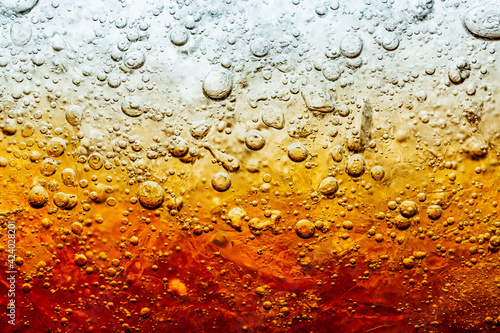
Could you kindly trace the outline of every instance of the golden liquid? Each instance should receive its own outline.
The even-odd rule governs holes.
[[[0,248],[4,271],[8,270],[8,223],[16,221],[16,322],[11,326],[4,315],[0,327],[2,332],[421,332],[492,332],[499,324],[499,272],[500,222],[497,205],[500,198],[498,77],[495,31],[459,25],[442,17],[466,18],[473,2],[453,8],[423,0],[426,10],[411,3],[403,7],[362,3],[327,5],[310,3],[232,4],[228,1],[218,4],[160,5],[106,4],[104,13],[91,6],[76,7],[73,3],[38,4],[30,11],[15,10],[2,76],[0,163]],[[393,30],[383,17],[394,14],[402,20]],[[1,274],[0,294],[8,294],[7,274]],[[399,42],[396,48],[386,40],[395,32]],[[364,10],[364,19],[356,20],[356,6]],[[10,301],[6,295],[0,302],[4,310]],[[65,32],[52,31],[61,21]],[[255,14],[262,13],[264,22],[259,24]],[[32,35],[26,38],[26,25],[31,27]],[[376,9],[383,13],[368,20]],[[347,28],[334,25],[346,21]]]

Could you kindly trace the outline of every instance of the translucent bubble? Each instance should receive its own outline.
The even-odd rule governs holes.
[[[74,170],[70,168],[67,168],[63,170],[62,169],[61,176],[63,184],[69,187],[75,186],[76,182],[76,174]]]
[[[233,81],[231,73],[227,70],[223,69],[212,69],[206,76],[203,82],[202,88],[205,95],[209,98],[215,100],[222,100],[228,97],[231,92],[233,88]]]
[[[128,96],[122,101],[121,108],[122,112],[126,115],[130,117],[137,117],[143,114],[143,104],[142,100],[138,97],[134,96]]]
[[[383,179],[385,175],[385,170],[380,166],[374,166],[371,170],[371,175],[374,180],[379,181]]]
[[[259,57],[263,57],[267,55],[269,51],[270,47],[269,43],[267,39],[262,37],[258,37],[260,38],[257,38],[251,43],[250,48],[251,51],[254,56]]]
[[[95,152],[91,154],[88,157],[87,161],[89,165],[92,169],[97,170],[101,169],[104,163],[104,160],[101,154]]]
[[[124,57],[124,63],[128,68],[132,69],[136,69],[140,68],[144,65],[146,58],[145,54],[141,51],[137,50],[130,50],[129,52],[128,50]]]
[[[491,246],[497,248],[495,247],[500,247],[500,236],[496,235],[495,235],[491,237],[489,242]]]
[[[346,105],[342,105],[338,107],[337,110],[338,115],[342,117],[347,117],[350,113],[350,108]]]
[[[365,162],[364,158],[360,155],[358,154],[354,154],[348,158],[346,165],[346,173],[352,177],[358,177],[362,175],[365,171]]]
[[[223,172],[220,172],[213,175],[211,182],[212,186],[216,191],[223,192],[229,189],[231,185],[231,181],[230,177],[227,173]]]
[[[307,107],[311,111],[328,112],[332,112],[335,108],[335,102],[332,97],[330,93],[323,87],[315,86],[311,85],[307,85],[302,88],[302,96]]]
[[[315,232],[315,226],[311,221],[304,219],[299,221],[298,221],[295,226],[295,230],[297,235],[301,238],[305,239],[309,238],[313,236]]]
[[[170,36],[171,43],[177,46],[181,46],[185,45],[188,41],[188,35],[187,31],[181,28],[176,28],[172,30]]]
[[[411,258],[407,258],[403,259],[403,265],[406,269],[410,269],[414,267],[414,260]]]
[[[439,219],[442,215],[442,208],[438,205],[430,205],[427,209],[427,214],[430,219],[435,220]]]
[[[41,174],[47,177],[49,177],[53,175],[57,170],[58,165],[56,161],[50,158],[46,158],[40,165],[40,170]]]
[[[32,56],[32,62],[37,66],[42,66],[45,62],[45,56],[40,52],[39,52]]]
[[[71,224],[71,230],[74,234],[79,235],[83,232],[83,226],[82,224],[78,222],[75,222]]]
[[[83,110],[80,106],[76,105],[70,105],[66,110],[65,114],[66,120],[70,125],[74,126],[78,126],[81,124],[83,117]]]
[[[337,180],[333,177],[327,177],[320,183],[318,191],[324,195],[328,196],[332,195],[336,193],[338,189],[338,184]]]
[[[180,137],[173,137],[170,141],[168,147],[169,152],[174,156],[177,157],[181,157],[185,156],[188,152],[189,150],[189,146],[187,141]]]
[[[474,35],[485,38],[497,39],[500,38],[500,17],[500,8],[497,0],[491,0],[490,1],[486,1],[473,7],[464,14],[463,19],[463,23],[467,29]]]
[[[66,142],[62,139],[58,137],[54,138],[53,138],[48,142],[46,151],[49,156],[53,157],[57,157],[61,156],[64,152],[66,148]]]
[[[53,197],[53,201],[56,206],[60,208],[62,208],[66,206],[69,202],[69,196],[65,193],[61,192],[57,192]]]
[[[315,11],[318,16],[322,16],[326,15],[327,11],[327,6],[324,4],[319,4],[315,6]]]
[[[345,35],[341,41],[340,45],[341,53],[346,57],[350,58],[354,58],[360,55],[361,52],[363,47],[363,41],[357,34],[353,33],[348,33],[350,34]]]
[[[55,205],[65,210],[70,210],[77,206],[78,200],[78,199],[77,195],[73,194],[68,194],[61,192],[57,192],[53,199]]]
[[[417,214],[418,210],[418,208],[415,202],[411,201],[403,201],[400,206],[400,213],[405,217],[412,217]]]
[[[115,26],[120,29],[124,28],[127,24],[127,18],[122,16],[120,17],[118,17],[115,21]]]
[[[60,51],[64,49],[66,45],[64,40],[63,37],[59,34],[55,34],[52,39],[52,46],[53,50],[58,51]]]
[[[392,32],[388,32],[383,35],[382,40],[382,44],[383,48],[389,51],[392,51],[398,48],[400,41],[399,43],[399,38],[396,33]]]
[[[25,14],[29,12],[38,2],[38,0],[1,0],[0,3],[1,6],[9,9],[19,14]]]
[[[2,131],[5,135],[14,135],[17,131],[17,126],[16,122],[12,119],[6,119],[5,123],[3,124]]]
[[[49,198],[47,191],[42,186],[36,185],[31,189],[29,193],[28,200],[29,204],[34,208],[41,208],[45,206],[48,202]]]
[[[112,88],[118,88],[121,84],[122,83],[121,78],[117,75],[110,75],[107,80],[108,86]]]
[[[87,261],[87,257],[85,255],[81,254],[76,254],[74,258],[74,262],[77,266],[82,267],[86,265]]]
[[[29,137],[34,134],[35,130],[35,125],[29,122],[26,122],[23,126],[21,130],[21,135],[24,137]]]
[[[151,181],[146,181],[139,187],[137,192],[139,201],[142,206],[148,209],[155,209],[161,206],[164,200],[164,191],[158,183]]]
[[[323,65],[322,72],[325,78],[330,81],[335,81],[339,79],[341,75],[342,74],[340,69],[337,65],[330,63],[325,63],[327,64]]]
[[[295,142],[288,146],[287,150],[288,154],[288,156],[292,161],[297,162],[301,162],[307,159],[309,153],[307,148],[303,143],[299,142]]]
[[[332,147],[331,151],[332,159],[336,162],[338,163],[342,161],[345,153],[345,149],[340,145],[336,145]]]
[[[277,107],[271,106],[265,106],[262,110],[261,118],[264,124],[267,126],[278,129],[282,129],[284,126],[285,119],[283,111]]]
[[[408,229],[411,225],[411,223],[410,219],[401,215],[397,215],[394,221],[394,224],[398,230],[404,230]]]
[[[254,150],[259,150],[263,148],[266,142],[264,135],[259,131],[257,130],[251,130],[247,132],[245,139],[245,144],[249,149]]]
[[[18,46],[22,46],[26,45],[30,41],[32,34],[31,26],[29,23],[25,22],[13,22],[11,26],[10,33],[11,40],[14,45]]]

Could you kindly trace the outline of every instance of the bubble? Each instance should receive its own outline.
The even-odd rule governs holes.
[[[53,138],[48,142],[46,151],[49,156],[54,157],[60,157],[64,152],[66,148],[66,142],[62,139],[58,137],[54,138]]]
[[[385,175],[385,170],[380,166],[374,166],[371,170],[371,175],[374,180],[379,181],[383,179]]]
[[[353,33],[347,33],[349,34],[345,35],[341,41],[340,46],[341,53],[346,57],[349,58],[354,58],[360,55],[361,52],[363,47],[363,41],[357,34]]]
[[[47,191],[42,186],[36,185],[30,190],[28,198],[28,203],[34,208],[41,208],[45,206],[48,202],[49,198]]]
[[[213,175],[211,182],[212,186],[216,191],[223,192],[229,189],[231,185],[231,181],[230,177],[227,173],[223,172],[220,172]]]
[[[53,201],[56,206],[60,208],[65,207],[69,202],[69,196],[65,193],[61,192],[57,192],[53,197]]]
[[[327,11],[327,6],[324,4],[319,4],[315,6],[315,11],[318,16],[322,16],[326,15]]]
[[[394,225],[395,225],[397,229],[401,230],[405,230],[409,228],[411,226],[411,222],[408,218],[401,215],[397,215],[394,221]]]
[[[181,46],[185,45],[188,41],[188,32],[181,28],[176,28],[172,30],[170,36],[171,43],[177,46]]]
[[[14,45],[19,46],[23,46],[27,44],[30,40],[32,35],[32,31],[31,26],[29,23],[25,22],[13,22],[11,26],[10,33],[11,40]]]
[[[21,135],[24,137],[29,137],[34,134],[35,130],[35,125],[29,122],[26,122],[23,126],[21,130]]]
[[[122,83],[121,78],[117,75],[110,75],[108,78],[107,83],[108,81],[108,86],[112,88],[118,88],[121,84]]]
[[[168,149],[170,153],[171,154],[176,157],[182,157],[186,155],[188,153],[189,149],[188,142],[182,138],[180,137],[174,137],[170,140],[169,144]]]
[[[40,165],[40,170],[41,174],[47,177],[49,177],[53,175],[57,170],[58,165],[56,161],[54,159],[48,158],[47,157]]]
[[[120,17],[118,17],[115,21],[115,26],[120,29],[124,28],[127,24],[127,18],[122,16]]]
[[[28,293],[32,290],[32,285],[28,283],[25,283],[23,284],[21,290],[22,288],[23,292]]]
[[[451,82],[458,84],[462,82],[470,76],[470,72],[471,68],[470,64],[468,60],[464,58],[459,58],[461,59],[456,60],[451,66],[448,72],[448,76]]]
[[[86,265],[87,261],[87,257],[83,254],[76,254],[74,258],[74,262],[77,266],[82,267]]]
[[[288,156],[292,161],[297,162],[301,162],[307,159],[309,153],[307,148],[303,143],[299,142],[295,142],[288,146],[287,150],[288,154]]]
[[[266,106],[262,109],[261,118],[263,123],[267,126],[277,129],[282,129],[284,126],[285,119],[283,111],[279,108],[274,106]]]
[[[254,150],[259,150],[263,148],[266,142],[264,135],[258,130],[251,130],[247,132],[245,139],[245,144],[249,149]]]
[[[414,267],[414,260],[411,258],[407,258],[403,259],[403,265],[406,269],[410,269]]]
[[[418,208],[415,202],[406,200],[408,201],[403,201],[400,206],[400,214],[406,217],[412,217],[417,214],[418,210]]]
[[[304,219],[299,221],[298,221],[295,226],[295,230],[297,235],[301,238],[305,239],[310,238],[314,235],[315,231],[315,226],[311,221]]]
[[[223,69],[212,69],[206,76],[203,82],[202,88],[205,95],[207,97],[214,100],[222,100],[228,97],[231,92],[233,88],[233,81],[231,73],[227,70]]]
[[[140,68],[144,65],[146,58],[145,54],[141,51],[137,50],[130,50],[125,53],[124,59],[124,63],[128,68],[132,69],[136,69]]]
[[[6,119],[5,123],[3,124],[2,131],[5,135],[12,135],[16,134],[17,130],[17,126],[15,121],[12,119]]]
[[[269,51],[270,47],[268,40],[262,37],[258,37],[260,38],[257,38],[251,43],[250,48],[252,54],[257,57],[263,57],[267,55]]]
[[[496,39],[500,38],[500,8],[497,0],[489,0],[491,1],[486,1],[477,6],[473,7],[467,11],[465,13],[462,20],[464,25],[470,33],[478,37]]]
[[[338,184],[337,180],[333,177],[327,177],[320,183],[319,188],[319,192],[327,197],[336,193],[338,189]]]
[[[302,96],[307,107],[310,111],[327,112],[332,112],[335,108],[335,104],[333,99],[330,93],[324,88],[316,86],[311,85],[307,85],[302,88]]]
[[[130,117],[137,117],[143,114],[143,104],[142,100],[138,97],[134,96],[128,96],[122,101],[121,108],[122,112],[126,115]]]
[[[78,222],[75,222],[71,224],[71,230],[74,234],[79,235],[83,232],[83,226],[82,224]]]
[[[83,110],[80,106],[76,105],[70,105],[70,106],[66,108],[65,117],[66,117],[66,121],[72,126],[79,126],[81,123],[83,119]]]
[[[76,174],[74,170],[70,168],[67,168],[63,170],[62,169],[61,176],[63,184],[69,187],[75,186],[76,182]]]
[[[346,165],[346,173],[352,177],[358,177],[362,175],[365,171],[365,162],[364,158],[360,155],[358,154],[354,154],[348,158]]]
[[[338,115],[342,117],[347,117],[350,113],[350,108],[346,105],[342,105],[337,108]]]
[[[212,126],[209,120],[200,120],[198,121],[193,121],[190,130],[190,134],[191,134],[193,138],[198,139],[196,140],[203,139],[208,134]]]
[[[52,46],[53,50],[58,51],[60,51],[64,49],[66,45],[64,40],[63,37],[59,34],[55,34],[52,39]]]
[[[19,14],[25,14],[29,12],[38,2],[38,0],[1,0],[0,3],[1,7],[4,7],[9,9]]]
[[[322,72],[322,73],[327,80],[331,81],[335,81],[339,79],[342,73],[340,69],[337,65],[331,63],[327,63],[323,65]]]
[[[495,247],[500,247],[500,236],[496,235],[495,235],[491,237],[489,242],[491,246],[497,248]]]
[[[158,183],[151,181],[146,181],[139,187],[137,192],[139,201],[142,206],[148,209],[155,209],[161,206],[164,200],[164,191]]]
[[[145,307],[141,309],[140,313],[140,317],[144,318],[148,318],[150,314],[150,309],[147,307]]]
[[[430,219],[435,220],[439,219],[442,215],[442,208],[438,205],[430,205],[427,209],[427,214]]]
[[[336,162],[338,163],[342,161],[345,153],[344,147],[340,145],[336,145],[332,147],[331,151],[332,159]]]
[[[293,68],[293,64],[292,60],[290,56],[286,54],[280,54],[273,58],[273,62],[276,67],[280,72],[285,73],[291,72]]]
[[[104,163],[102,155],[96,152],[93,153],[89,155],[87,161],[89,165],[93,170],[97,170],[101,169]]]
[[[78,197],[74,194],[69,194],[62,192],[57,192],[52,199],[53,202],[54,200],[54,205],[55,205],[60,208],[66,210],[70,210],[76,207],[76,206],[78,202]]]
[[[393,32],[386,32],[382,38],[382,44],[383,48],[389,51],[392,51],[398,48],[400,42],[397,34]]]

